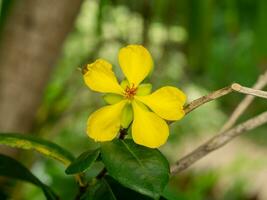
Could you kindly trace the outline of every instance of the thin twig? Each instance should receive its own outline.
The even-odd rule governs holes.
[[[223,88],[219,90],[213,92],[207,95],[201,97],[193,101],[192,102],[185,106],[184,110],[186,114],[190,113],[192,111],[202,105],[211,101],[219,98],[232,92],[233,92],[233,90],[231,86],[230,86]]]
[[[251,95],[267,99],[267,93],[266,91],[258,90],[251,88],[245,87],[238,84],[232,84],[232,89],[237,92],[249,95]]]
[[[227,131],[221,133],[215,136],[202,145],[200,146],[189,154],[184,157],[177,162],[171,168],[171,174],[173,175],[187,168],[197,161],[211,152],[221,147],[226,144],[234,138],[239,135],[267,123],[267,111],[263,113],[246,121]]]
[[[221,132],[225,131],[231,128],[236,123],[238,119],[245,111],[253,101],[255,98],[255,96],[249,95],[247,95],[238,105],[231,115],[228,120],[223,126],[220,131]],[[255,84],[254,83],[253,89],[261,90],[262,89],[267,85],[267,71],[266,69],[265,73],[260,76],[259,77]]]
[[[265,91],[254,89],[242,86],[241,85],[237,83],[233,83],[233,84],[229,86],[213,92],[209,94],[199,98],[193,101],[187,105],[185,106],[184,110],[186,114],[190,113],[192,111],[202,105],[211,101],[219,98],[228,94],[232,92],[236,92],[245,94],[259,97],[267,99],[267,92]]]
[[[234,91],[248,95],[241,103],[236,109],[221,130],[218,135],[214,137],[181,159],[171,166],[171,170],[172,174],[179,172],[187,168],[200,159],[209,153],[213,151],[227,143],[235,137],[243,132],[250,130],[259,126],[267,122],[267,113],[266,115],[266,119],[262,118],[265,117],[264,113],[241,124],[234,128],[230,130],[229,129],[235,124],[237,120],[250,104],[256,96],[263,98],[267,98],[267,92],[259,90],[265,87],[267,83],[267,71],[261,76],[260,76],[253,88],[244,87],[239,84],[235,83],[230,86],[224,88],[211,93],[198,99],[191,102],[185,108],[185,113],[187,114],[202,105],[213,100],[221,97],[230,93]]]

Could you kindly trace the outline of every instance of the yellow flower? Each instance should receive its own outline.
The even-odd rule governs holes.
[[[94,91],[108,94],[104,97],[111,105],[104,106],[92,114],[89,118],[87,124],[87,133],[90,138],[100,142],[109,141],[116,137],[121,127],[129,126],[132,121],[132,137],[135,143],[152,148],[157,148],[165,143],[169,134],[169,129],[165,120],[173,121],[181,119],[184,115],[183,105],[185,104],[186,96],[182,91],[174,87],[169,86],[163,87],[150,94],[151,88],[149,84],[140,84],[150,72],[153,66],[153,62],[150,54],[147,49],[140,45],[130,45],[121,49],[118,56],[120,66],[126,78],[120,85],[112,69],[112,65],[103,59],[98,59],[93,63],[87,65],[84,71],[84,81],[89,88]],[[134,116],[131,118],[131,113]]]

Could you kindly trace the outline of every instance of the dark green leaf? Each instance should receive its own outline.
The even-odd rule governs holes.
[[[4,133],[0,133],[0,144],[6,145],[12,147],[24,149],[28,150],[32,149],[37,151],[38,152],[47,156],[55,159],[61,162],[66,165],[69,165],[74,159],[73,155],[72,154],[56,144],[42,139],[27,135],[18,134]]]
[[[104,178],[110,186],[113,192],[117,199],[118,200],[152,200],[152,198],[145,196],[130,189],[123,186],[114,179],[112,177],[108,176]]]
[[[98,157],[100,153],[100,149],[95,149],[97,150],[91,151],[91,150],[84,152],[68,166],[65,172],[67,173],[65,174],[71,174],[80,173],[91,167],[94,162],[95,162]]]
[[[48,200],[55,200],[59,198],[55,195],[55,194],[49,187],[44,184],[36,177],[25,167],[20,163],[12,158],[8,157],[9,156],[1,155],[0,153],[0,176],[4,176],[29,182],[41,188],[43,191],[47,199]]]
[[[169,179],[169,166],[168,162],[164,156],[157,149],[153,149],[142,146],[136,144],[131,140],[115,140],[111,142],[106,142],[102,144],[101,149],[101,153],[102,159],[107,169],[109,174],[123,185],[129,188],[141,193],[149,196],[153,198],[158,198],[162,192]]]
[[[97,181],[94,185],[90,186],[88,190],[84,196],[83,194],[82,200],[133,200],[151,200],[153,199],[149,197],[136,192],[130,189],[123,186],[110,176],[106,176],[106,177],[102,179]],[[165,200],[165,198],[161,197],[160,200]]]
[[[81,198],[81,200],[117,200],[117,199],[114,194],[110,186],[106,180],[104,179],[99,179],[101,180],[97,180],[97,182],[93,185],[89,186],[88,190]]]

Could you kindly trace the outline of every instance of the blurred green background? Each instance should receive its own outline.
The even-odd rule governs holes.
[[[186,92],[189,101],[235,82],[250,87],[256,82],[258,76],[267,69],[267,1],[263,0],[137,0],[130,1],[115,0],[84,0],[81,6],[72,29],[64,43],[48,83],[42,95],[42,100],[36,115],[30,132],[53,141],[70,150],[76,155],[96,145],[85,133],[86,121],[91,112],[104,105],[100,95],[90,91],[83,82],[82,76],[78,68],[99,58],[104,58],[114,64],[114,71],[122,78],[117,59],[118,50],[128,44],[142,44],[149,49],[154,59],[155,67],[150,80],[153,84],[153,90],[165,85],[177,86]],[[171,200],[204,200],[213,199],[220,200],[267,199],[267,147],[266,125],[241,137],[230,144],[205,158],[191,168],[171,179],[170,183],[166,189],[165,194]],[[172,124],[169,142],[161,150],[167,156],[171,163],[195,148],[218,131],[243,96],[239,94],[232,94],[221,99],[204,106],[187,116],[183,120]],[[73,199],[76,189],[76,184],[72,177],[65,176],[64,167],[53,161],[44,158],[31,152],[24,152],[20,157],[25,165],[30,166],[34,174],[53,188],[64,200]],[[25,183],[11,183],[9,190],[15,199],[43,199],[41,191],[32,185]],[[263,100],[256,100],[241,120],[244,120],[265,110],[267,105]],[[6,24],[9,11],[17,1],[0,1],[2,6],[1,12],[0,31]],[[95,165],[87,175],[89,177],[97,173],[101,166]]]

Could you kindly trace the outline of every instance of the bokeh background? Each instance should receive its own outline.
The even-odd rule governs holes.
[[[92,92],[85,86],[79,68],[99,58],[104,58],[111,62],[120,79],[123,78],[118,65],[117,54],[119,49],[128,44],[142,44],[149,49],[154,59],[155,67],[150,79],[154,90],[167,84],[178,87],[185,91],[189,101],[235,82],[251,87],[256,81],[258,76],[267,69],[267,1],[261,0],[127,0],[63,0],[59,1],[47,0],[0,0],[0,132],[17,132],[36,135],[55,142],[77,155],[86,150],[95,147],[95,143],[85,135],[86,121],[91,112],[104,105],[100,95]],[[210,199],[221,200],[267,200],[267,138],[266,125],[238,138],[226,146],[206,157],[184,172],[172,178],[164,194],[171,200],[206,200]],[[161,148],[171,163],[192,150],[207,139],[215,135],[244,96],[240,94],[231,94],[196,110],[182,120],[171,125],[171,133],[168,144]],[[32,172],[49,185],[65,200],[72,199],[77,189],[75,181],[64,174],[64,167],[53,161],[32,152],[25,152],[20,153],[12,152],[15,157],[31,168]],[[43,199],[41,191],[30,184],[18,182],[11,182],[0,187],[14,199]],[[267,108],[266,100],[256,100],[240,120],[244,120],[261,112]],[[102,165],[95,165],[87,175],[89,177],[97,173]],[[9,148],[2,151],[10,153]]]

